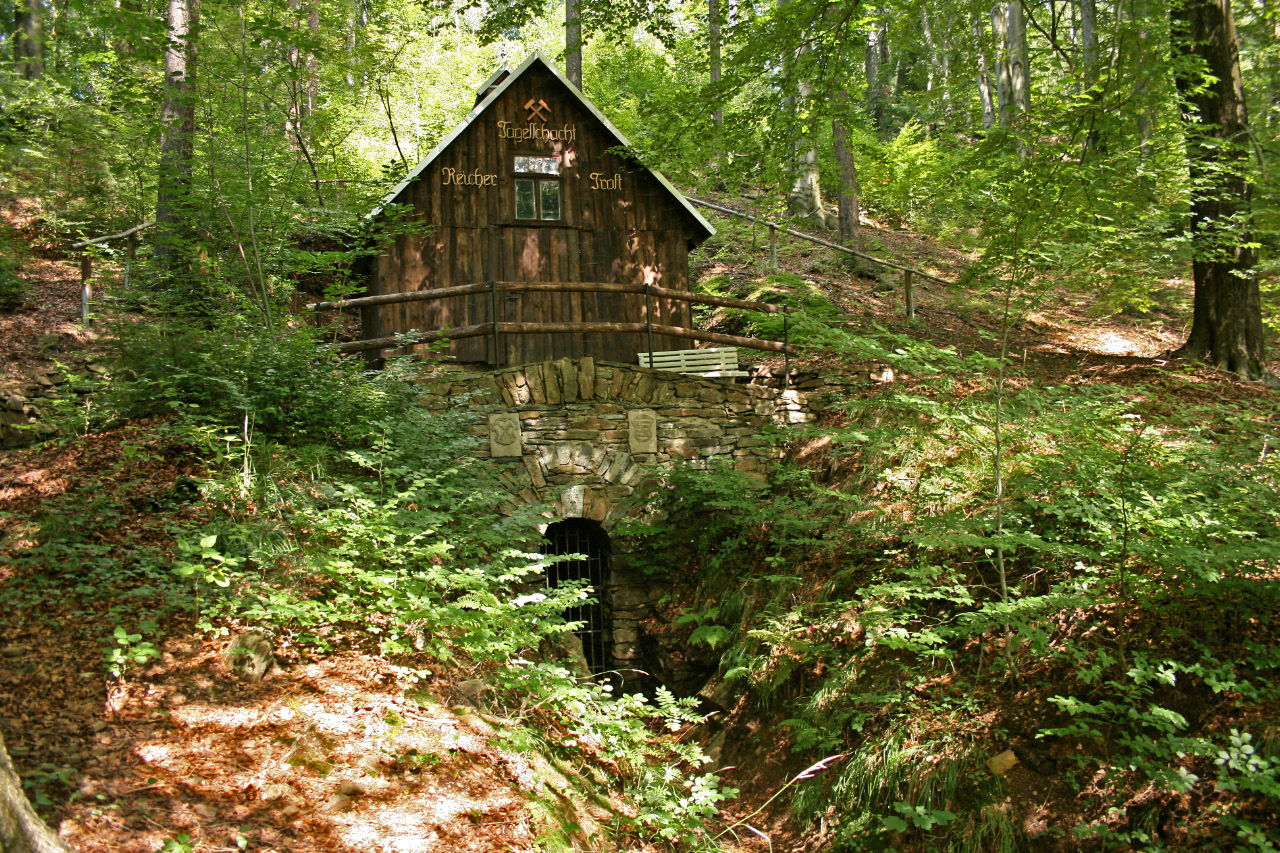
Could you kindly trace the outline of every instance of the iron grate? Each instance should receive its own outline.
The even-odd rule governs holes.
[[[582,642],[584,655],[591,673],[597,674],[611,668],[610,642],[611,638],[603,600],[609,572],[610,545],[608,536],[595,522],[579,519],[570,519],[549,525],[544,535],[542,553],[549,556],[579,554],[586,558],[562,560],[548,564],[546,571],[547,586],[555,588],[568,581],[586,580],[592,589],[588,593],[596,602],[572,607],[565,611],[566,621],[583,623],[575,633]]]

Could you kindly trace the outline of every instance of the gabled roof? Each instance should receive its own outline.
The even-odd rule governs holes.
[[[370,218],[377,216],[390,204],[444,151],[468,128],[519,78],[536,63],[540,63],[562,83],[568,90],[617,140],[620,146],[630,147],[629,141],[597,107],[552,64],[539,51],[535,51],[518,67],[506,75],[468,114],[461,124],[448,135],[387,194],[369,214]],[[716,233],[715,229],[659,171],[644,167],[671,195],[678,204],[711,236]],[[493,84],[507,69],[499,68],[481,88],[481,93]]]

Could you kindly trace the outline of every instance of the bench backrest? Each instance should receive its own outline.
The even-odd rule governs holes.
[[[639,366],[682,373],[700,373],[718,371],[736,371],[738,367],[738,352],[736,346],[700,349],[654,352],[650,364],[650,353],[642,352],[638,354]]]

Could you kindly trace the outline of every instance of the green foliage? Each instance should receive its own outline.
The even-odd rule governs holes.
[[[251,431],[290,442],[359,440],[395,402],[390,396],[394,383],[373,383],[362,374],[358,361],[344,360],[317,344],[317,333],[308,327],[277,331],[230,318],[207,330],[163,321],[121,323],[116,330],[117,380],[105,399],[106,410],[131,419],[178,412],[200,423],[234,429],[243,441]]]
[[[0,231],[0,311],[11,311],[22,304],[29,294],[30,288],[26,280],[20,275],[21,268],[21,255],[15,239]]]

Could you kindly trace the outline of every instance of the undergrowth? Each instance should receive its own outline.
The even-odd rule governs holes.
[[[661,691],[653,701],[640,694],[615,695],[611,684],[580,679],[567,655],[565,610],[588,595],[580,585],[546,588],[535,508],[515,509],[469,451],[473,444],[466,410],[435,416],[419,405],[415,363],[398,363],[373,376],[322,354],[310,332],[275,334],[243,328],[203,330],[159,327],[128,329],[120,338],[116,382],[94,416],[103,425],[129,419],[114,465],[42,507],[21,578],[4,585],[3,604],[34,616],[54,600],[102,626],[103,666],[114,680],[126,681],[154,657],[165,634],[192,629],[216,636],[253,626],[306,657],[325,656],[351,644],[373,650],[391,662],[407,688],[460,672],[485,680],[507,745],[584,770],[570,775],[577,796],[609,811],[611,836],[623,842],[696,849],[716,848],[710,826],[721,801],[734,793],[699,768],[706,760],[697,746],[665,735],[694,721],[693,702]],[[131,501],[160,460],[186,459],[191,474],[154,493],[141,519]],[[147,545],[131,541],[148,524]]]
[[[757,710],[787,730],[794,749],[809,758],[839,756],[828,771],[797,789],[794,810],[829,830],[832,849],[1018,850],[1058,834],[1065,842],[1112,850],[1215,846],[1271,850],[1280,840],[1280,735],[1280,640],[1275,627],[1280,611],[1280,481],[1270,428],[1280,413],[1266,396],[1230,405],[1182,403],[1183,380],[1174,372],[1145,387],[1042,385],[1012,376],[1000,401],[1002,456],[995,456],[995,360],[979,354],[960,359],[954,352],[884,335],[880,340],[843,337],[836,343],[852,357],[885,360],[913,381],[847,398],[843,423],[813,431],[797,443],[797,463],[776,476],[770,491],[746,490],[731,475],[700,477],[697,490],[678,472],[654,496],[675,518],[704,525],[695,555],[694,605],[681,620],[696,627],[690,640],[721,650],[720,678],[751,691]],[[1051,790],[1066,809],[1035,826],[1031,790]],[[1011,747],[1021,764],[1006,776],[987,771],[985,760]],[[1002,525],[997,526],[993,464],[1003,466]],[[655,554],[671,552],[660,530],[649,530]],[[996,556],[1003,557],[1007,587],[1002,591]]]

